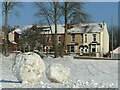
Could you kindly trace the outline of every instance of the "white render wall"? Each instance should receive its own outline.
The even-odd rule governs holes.
[[[100,52],[102,57],[103,54],[105,54],[109,52],[109,36],[106,23],[105,22],[103,26],[103,22],[102,25],[103,28],[100,33],[96,32],[97,33],[93,32],[95,33],[84,33],[83,36],[83,45],[89,45],[93,40],[93,34],[96,34],[96,40],[99,44],[100,42],[100,46],[97,47],[99,53]],[[87,42],[85,42],[85,34],[87,34]]]
[[[9,37],[8,35],[9,38],[9,41],[14,41],[14,33],[9,33]]]
[[[84,40],[84,41],[83,45],[87,45],[88,46],[92,41],[93,43],[93,34],[96,34],[96,40],[99,44],[100,42],[100,33],[85,33],[83,34]],[[101,52],[100,45],[98,45],[97,50],[97,52]],[[85,42],[85,34],[87,34],[87,42]]]
[[[105,54],[109,52],[109,36],[106,23],[104,23],[103,28],[103,54]]]
[[[93,34],[96,34],[96,41],[99,43],[100,42],[99,33],[84,33],[83,35],[84,45],[86,45],[90,44],[93,40]],[[87,34],[87,42],[85,42],[85,34]]]
[[[103,42],[103,32],[101,32],[100,35],[100,50],[101,54],[100,52],[101,56],[103,56],[103,49],[104,51]]]

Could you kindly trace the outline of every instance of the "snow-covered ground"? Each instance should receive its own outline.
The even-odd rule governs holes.
[[[14,76],[12,72],[12,68],[15,56],[15,54],[11,54],[9,57],[5,57],[0,54],[0,84],[2,88],[118,88],[118,61],[106,60],[87,60],[73,59],[73,56],[66,56],[63,58],[53,58],[48,56],[48,57],[43,58],[46,68],[52,63],[61,63],[61,64],[70,68],[70,73],[71,71],[70,77],[68,81],[61,84],[62,83],[52,83],[47,79],[46,74],[40,81],[40,82],[32,84],[19,83],[19,82],[15,76]]]

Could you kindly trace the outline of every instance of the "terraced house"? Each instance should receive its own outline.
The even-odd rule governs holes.
[[[102,56],[107,54],[109,51],[109,36],[106,23],[104,21],[101,23],[90,23],[84,24],[82,23],[75,25],[68,24],[67,27],[67,32],[66,45],[65,52],[70,53],[76,53],[80,55],[98,56]],[[55,33],[55,26],[53,25],[52,24],[50,28],[47,27],[49,26],[37,26],[39,30],[39,28],[44,27],[42,30],[41,34],[45,34],[46,38],[47,38],[45,42],[47,42],[46,45],[41,45],[43,50],[45,51],[47,51],[43,49],[47,49],[48,52],[52,52],[53,50],[54,43],[53,41]],[[18,44],[18,40],[20,33],[21,35],[21,30],[18,28],[14,28],[16,29],[9,33],[9,50],[13,51],[20,50],[20,46]],[[63,43],[64,37],[64,25],[59,24],[58,26],[57,24],[57,35],[58,49],[60,49],[60,47]],[[29,27],[30,28],[33,26]]]
[[[84,24],[70,25],[70,24],[66,27],[68,28],[67,31],[67,37],[66,52],[73,53],[77,53],[81,55],[91,55],[95,56],[93,55],[101,56],[106,55],[109,51],[109,36],[106,23],[104,21],[101,23],[92,23]],[[61,45],[62,45],[64,36],[64,27],[63,25],[59,25],[57,26],[58,30],[57,34],[58,36],[58,46]],[[52,40],[50,39],[52,39],[52,35],[56,34],[55,33],[55,30],[54,25],[51,25],[51,30],[48,34],[48,32],[45,33],[49,36],[49,45],[47,46],[49,49],[51,51],[50,47],[51,49],[53,46]]]

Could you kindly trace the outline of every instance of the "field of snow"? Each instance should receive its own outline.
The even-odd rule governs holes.
[[[0,54],[0,82],[1,88],[118,88],[118,61],[106,60],[108,61],[102,60],[87,60],[73,59],[73,56],[66,56],[63,58],[53,58],[49,56],[43,58],[46,68],[52,63],[61,63],[61,64],[70,68],[70,73],[71,71],[70,77],[68,81],[63,83],[51,83],[46,77],[46,75],[37,83],[32,84],[20,83],[17,79],[13,74],[12,72],[12,68],[15,56],[15,54],[11,54],[9,57],[5,57]]]

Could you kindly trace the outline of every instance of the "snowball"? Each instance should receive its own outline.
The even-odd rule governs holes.
[[[69,79],[70,73],[70,68],[64,66],[60,64],[54,63],[49,66],[48,67],[46,71],[46,75],[48,79],[52,82],[61,83],[65,82]]]
[[[13,72],[19,81],[25,83],[33,83],[37,82],[41,79],[43,75],[45,70],[45,66],[43,61],[40,56],[35,53],[31,52],[26,52],[28,53],[23,53],[22,55],[22,53],[17,55],[15,59],[15,63],[13,68]]]

